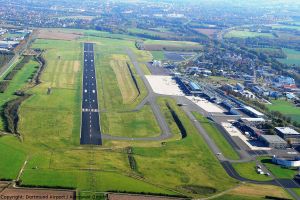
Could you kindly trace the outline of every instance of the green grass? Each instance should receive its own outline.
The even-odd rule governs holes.
[[[24,65],[24,67],[20,70],[19,70],[17,74],[15,76],[12,81],[10,81],[9,85],[5,92],[4,93],[0,93],[0,111],[2,110],[3,106],[6,102],[16,98],[18,97],[14,95],[14,91],[15,92],[18,90],[24,89],[24,88],[28,82],[29,78],[34,74],[37,69],[37,68],[39,65],[33,58],[31,61]],[[4,130],[4,123],[2,118],[1,117],[0,126],[0,130]],[[9,70],[11,70],[15,67],[18,62],[16,62],[12,68]]]
[[[297,107],[292,103],[288,101],[282,100],[272,100],[271,102],[272,104],[266,106],[272,111],[278,111],[287,116],[291,117],[291,119],[300,123],[300,108]]]
[[[193,114],[196,118],[201,124],[202,126],[206,131],[209,135],[214,141],[221,151],[225,157],[229,158],[230,159],[239,159],[239,157],[238,155],[231,145],[230,145],[222,134],[215,126],[212,122],[209,122],[207,118],[196,112],[193,112]]]
[[[288,58],[282,59],[277,59],[281,62],[288,65],[297,65],[295,66],[300,67],[300,51],[295,50],[291,49],[284,48],[283,50],[287,57]]]
[[[225,38],[230,38],[234,37],[239,38],[245,38],[243,39],[247,38],[260,37],[275,37],[270,33],[263,33],[255,32],[245,31],[237,30],[233,30],[229,32],[225,35]]]
[[[261,159],[260,157],[261,162],[269,169],[274,176],[278,178],[282,178],[293,179],[296,174],[297,174],[297,170],[295,169],[290,169],[284,168],[279,165],[273,164],[271,158],[266,157],[262,157]]]
[[[300,195],[300,188],[294,188],[292,189],[299,197]]]
[[[1,160],[0,165],[0,179],[9,179],[11,180],[16,179],[19,172],[26,158],[26,155],[23,149],[19,147],[20,143],[21,142],[17,141],[15,137],[11,136],[4,136],[0,138],[0,156]]]
[[[107,120],[106,124],[109,126],[104,126],[103,129],[104,133],[107,133],[115,136],[136,137],[154,137],[160,135],[161,131],[159,127],[155,117],[150,106],[145,106],[142,110],[138,111],[121,113],[115,112],[107,113],[103,113],[103,115],[107,115],[105,117]]]
[[[168,142],[162,148],[134,148],[135,159],[137,161],[139,172],[154,182],[166,185],[173,188],[183,188],[184,186],[193,185],[199,187],[211,187],[219,191],[233,186],[235,182],[226,173],[201,136],[198,134],[196,129],[188,118],[181,109],[177,106],[175,101],[171,99],[160,98],[158,101],[162,110],[166,110],[166,101],[170,103],[171,108],[175,111],[183,125],[188,132],[186,139]],[[200,196],[206,196],[210,195],[205,193],[200,194]],[[176,122],[167,120],[169,124],[173,124]],[[188,192],[183,189],[183,191]]]
[[[256,162],[254,161],[250,161],[252,162],[240,163],[233,163],[233,166],[240,176],[241,176],[248,179],[252,180],[263,181],[272,180],[272,178],[265,175],[263,175],[257,174],[256,169]]]
[[[164,60],[165,58],[164,52],[162,51],[151,51],[151,53],[153,57],[154,60]]]

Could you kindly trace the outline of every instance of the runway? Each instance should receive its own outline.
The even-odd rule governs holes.
[[[82,92],[82,114],[81,125],[80,144],[85,145],[89,144],[92,145],[102,145],[101,131],[99,117],[100,119],[98,107],[97,88],[97,84],[95,75],[94,54],[94,49],[92,43],[84,43],[84,67],[83,71]]]

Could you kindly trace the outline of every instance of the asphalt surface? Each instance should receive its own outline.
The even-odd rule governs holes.
[[[100,126],[98,105],[97,90],[97,85],[95,73],[94,58],[94,49],[92,43],[84,43],[84,69],[83,73],[82,92],[82,116],[81,127],[80,144],[85,145],[102,145],[101,131]]]

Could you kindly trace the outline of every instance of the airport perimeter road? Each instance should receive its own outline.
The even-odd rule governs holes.
[[[81,127],[80,144],[84,145],[88,144],[95,145],[101,145],[102,143],[101,133],[99,119],[98,101],[97,94],[97,85],[95,73],[94,58],[94,51],[92,43],[84,43],[84,63],[82,93],[82,116]]]

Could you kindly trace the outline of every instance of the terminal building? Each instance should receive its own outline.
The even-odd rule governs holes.
[[[293,129],[289,127],[276,127],[275,130],[278,135],[290,144],[300,144],[300,133]]]
[[[267,146],[271,148],[280,149],[286,149],[287,145],[287,142],[283,139],[280,137],[276,135],[260,135],[259,137],[260,141],[261,141]]]

